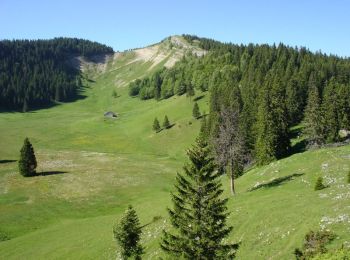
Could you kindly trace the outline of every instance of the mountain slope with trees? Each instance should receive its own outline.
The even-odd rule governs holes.
[[[115,259],[118,248],[113,235],[113,225],[120,222],[129,204],[133,205],[138,217],[141,230],[140,243],[144,249],[143,259],[167,258],[160,246],[162,229],[174,233],[166,207],[171,207],[171,192],[176,192],[174,185],[177,172],[181,172],[186,158],[186,151],[194,142],[201,128],[201,136],[208,136],[208,128],[213,139],[213,132],[224,137],[236,131],[235,117],[226,118],[226,111],[239,110],[240,139],[253,151],[255,142],[252,125],[256,124],[255,116],[276,108],[276,102],[259,107],[256,100],[262,96],[251,90],[246,96],[234,78],[229,76],[237,70],[232,66],[228,66],[214,76],[220,84],[211,90],[202,92],[195,88],[188,90],[195,95],[174,95],[166,99],[150,99],[146,101],[130,97],[128,85],[133,81],[150,77],[164,65],[167,56],[160,62],[138,59],[138,53],[149,51],[149,47],[140,50],[115,54],[113,59],[105,63],[106,70],[83,70],[82,85],[86,98],[30,113],[0,113],[0,207],[0,259]],[[350,145],[338,147],[326,147],[297,153],[262,166],[256,165],[240,176],[240,172],[234,172],[235,195],[231,196],[230,184],[231,174],[219,176],[223,191],[222,198],[228,198],[226,206],[229,214],[225,224],[235,227],[224,242],[239,242],[240,246],[236,253],[237,259],[294,259],[295,248],[303,249],[304,238],[311,231],[330,229],[338,237],[327,248],[330,256],[334,249],[346,254],[349,243],[349,165]],[[24,178],[19,174],[18,161],[23,140],[27,135],[35,149],[38,173],[46,173],[30,178]],[[300,125],[292,128],[290,143],[292,151],[304,141],[304,137],[296,135],[304,128]],[[270,88],[267,94],[273,101],[281,95],[277,80],[261,87]],[[172,128],[157,132],[152,129],[153,120],[158,117],[160,128],[166,114],[170,121]],[[200,120],[193,118],[193,108],[196,101],[202,113]],[[113,111],[119,115],[116,119],[111,120],[103,116],[104,111]],[[298,95],[294,87],[297,81],[291,80],[288,92],[291,96]],[[319,177],[326,188],[315,191],[314,187]],[[224,95],[225,82],[231,82],[235,87]],[[319,92],[319,107],[323,107],[325,90]],[[220,109],[212,116],[207,114],[210,106]],[[283,109],[273,113],[283,123]],[[210,55],[210,49],[204,57],[193,57],[194,60],[203,60]],[[280,133],[273,133],[271,140],[279,140]],[[219,121],[225,119],[225,124],[212,124],[214,119]],[[247,99],[255,101],[255,105],[247,107]],[[255,115],[245,122],[244,114]],[[292,99],[288,107],[299,108],[293,104],[296,99]],[[221,104],[229,104],[226,110],[221,111]],[[200,42],[195,39],[192,44],[199,48]],[[118,93],[118,98],[112,97],[113,89]],[[210,96],[216,96],[215,102],[210,101]],[[333,99],[327,97],[327,104]],[[214,45],[209,40],[207,46]]]
[[[71,66],[67,61],[73,56],[83,56],[87,58],[93,55],[102,54],[113,54],[113,49],[104,45],[86,40],[71,38],[56,38],[52,40],[6,40],[0,41],[0,107],[4,109],[10,109],[26,111],[37,107],[50,105],[55,101],[69,101],[78,98],[82,87],[80,71]]]
[[[304,48],[292,48],[283,44],[275,45],[240,45],[228,43],[222,43],[212,40],[189,35],[182,35],[188,42],[207,51],[206,55],[199,57],[195,54],[189,53],[172,68],[159,70],[149,77],[132,82],[129,87],[131,96],[138,96],[142,99],[154,98],[158,100],[165,99],[175,95],[193,95],[194,91],[199,92],[210,91],[210,113],[209,126],[211,138],[216,139],[220,117],[220,112],[227,108],[234,108],[241,118],[240,123],[245,135],[245,148],[259,164],[265,164],[290,154],[289,128],[311,117],[309,113],[311,104],[307,106],[309,93],[316,86],[320,96],[319,112],[323,118],[317,123],[322,125],[317,142],[319,145],[340,140],[338,133],[340,129],[350,129],[350,112],[349,108],[350,100],[350,59],[324,54],[319,52],[313,53]],[[310,133],[314,127],[309,120],[306,124],[305,133]],[[314,136],[310,136],[310,144],[314,143]]]

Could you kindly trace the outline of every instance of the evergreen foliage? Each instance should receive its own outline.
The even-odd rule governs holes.
[[[304,134],[306,135],[308,142],[310,146],[316,145],[318,146],[324,143],[324,119],[321,107],[321,101],[318,88],[312,79],[309,91],[307,105],[305,111],[304,126],[305,124],[304,130]]]
[[[350,172],[349,170],[347,177],[347,183],[350,183]]]
[[[28,138],[25,138],[24,143],[22,147],[20,152],[19,167],[19,171],[22,176],[27,177],[34,176],[36,173],[35,168],[36,170],[37,164],[37,163],[33,147]]]
[[[323,184],[323,179],[322,177],[318,177],[316,181],[314,189],[315,191],[324,189],[325,188],[327,187]]]
[[[113,53],[113,49],[104,45],[86,40],[71,38],[56,38],[51,40],[15,40],[11,41],[7,40],[0,41],[0,108],[11,109],[26,111],[29,109],[52,104],[52,101],[68,101],[73,100],[79,97],[79,91],[82,86],[80,72],[68,63],[73,56],[84,56],[88,59],[91,55]]]
[[[198,138],[195,145],[187,153],[191,163],[185,165],[183,174],[177,174],[175,187],[175,191],[172,195],[173,209],[169,209],[170,220],[174,230],[170,231],[164,231],[161,243],[161,248],[173,257],[179,257],[185,259],[233,259],[238,248],[238,244],[232,244],[224,243],[223,239],[227,237],[233,228],[226,226],[226,220],[228,216],[226,204],[228,200],[220,198],[223,191],[221,183],[219,178],[220,176],[208,145],[206,142]]]
[[[200,128],[200,132],[199,135],[201,139],[208,141],[209,136],[209,132],[207,120],[206,116],[202,116]],[[205,114],[204,112],[203,114]]]
[[[240,108],[240,127],[244,135],[246,151],[255,156],[259,164],[265,164],[289,154],[290,148],[288,128],[299,123],[304,119],[305,127],[304,133],[307,137],[309,145],[322,145],[325,141],[332,142],[339,140],[337,133],[339,129],[350,129],[350,60],[331,55],[325,55],[321,53],[313,53],[304,48],[292,48],[281,44],[277,45],[237,45],[229,43],[222,43],[212,40],[189,35],[182,35],[187,41],[208,51],[206,55],[199,57],[195,55],[187,54],[171,68],[162,70],[157,72],[157,98],[155,94],[154,75],[134,82],[130,84],[130,93],[142,99],[154,98],[159,99],[169,98],[173,95],[191,94],[192,90],[210,91],[210,109],[208,127],[211,137],[217,136],[219,121],[219,115],[222,108],[232,107],[238,104]]]
[[[274,81],[271,87],[267,82],[260,97],[260,105],[258,109],[257,121],[256,130],[257,128],[256,155],[258,164],[263,165],[288,154],[290,146],[288,124],[288,114],[286,109],[284,92],[279,81]]]
[[[155,118],[153,124],[153,129],[155,132],[159,132],[161,129],[160,124],[157,118]]]
[[[192,112],[192,116],[196,119],[197,119],[201,116],[198,104],[199,103],[195,102]]]
[[[140,244],[141,229],[138,217],[135,211],[132,206],[129,206],[122,218],[119,224],[115,226],[113,232],[114,232],[114,236],[119,246],[122,259],[128,259],[132,257],[134,259],[141,259],[141,255],[143,254],[143,248]]]
[[[167,115],[165,115],[163,123],[163,128],[168,129],[170,127],[170,123],[168,118]]]

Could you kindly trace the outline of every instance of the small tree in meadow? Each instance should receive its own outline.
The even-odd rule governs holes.
[[[113,98],[117,98],[118,96],[117,92],[115,91],[117,90],[113,90],[112,95]]]
[[[161,128],[160,129],[160,124],[157,118],[155,118],[153,124],[153,129],[154,131],[159,132]]]
[[[196,119],[197,119],[201,116],[198,104],[199,103],[195,102],[192,112],[193,117]]]
[[[128,259],[132,257],[135,259],[141,259],[141,255],[143,254],[143,248],[140,244],[141,229],[138,217],[135,211],[130,204],[128,208],[125,212],[119,224],[115,226],[113,232],[114,232],[114,236],[117,242],[120,249],[120,252],[122,259]]]
[[[167,129],[170,127],[170,123],[168,118],[166,115],[164,119],[163,126],[166,130]]]
[[[347,183],[350,183],[350,172],[349,170],[347,177]]]
[[[28,138],[25,138],[24,143],[22,147],[20,152],[19,167],[19,171],[21,175],[25,177],[34,176],[36,172],[35,173],[36,166],[37,168],[37,163],[33,147]]]
[[[322,177],[318,177],[315,185],[315,191],[324,189],[326,187],[323,183],[323,179]]]

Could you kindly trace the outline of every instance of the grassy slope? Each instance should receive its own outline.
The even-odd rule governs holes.
[[[160,230],[166,226],[166,208],[175,173],[180,170],[185,159],[185,150],[193,141],[198,131],[199,123],[191,118],[193,102],[184,96],[162,101],[142,101],[128,96],[125,84],[135,78],[149,73],[148,68],[153,64],[139,62],[128,64],[134,58],[130,52],[119,58],[115,64],[110,63],[108,72],[100,76],[89,73],[90,77],[94,76],[95,82],[87,82],[86,99],[31,113],[10,113],[0,114],[0,160],[16,159],[24,137],[29,135],[36,149],[40,171],[61,171],[66,173],[24,179],[18,175],[16,162],[0,164],[0,234],[6,234],[13,239],[0,243],[0,259],[42,259],[46,258],[69,259],[102,259],[113,258],[116,250],[112,235],[112,226],[129,203],[134,204],[143,224],[149,224],[144,229],[143,241],[146,247],[146,259],[152,259],[161,253],[158,245]],[[338,246],[349,239],[350,223],[349,185],[345,184],[345,174],[349,169],[350,151],[348,147],[319,150],[295,155],[265,167],[253,169],[237,181],[238,195],[229,201],[229,208],[232,212],[229,222],[235,227],[231,240],[242,241],[238,256],[242,259],[292,259],[293,248],[300,245],[304,234],[310,229],[316,229],[323,225],[335,231],[339,236],[332,246]],[[151,129],[155,115],[162,121],[166,113],[175,126],[169,130],[154,134]],[[264,183],[292,174],[302,174],[282,183],[248,192],[257,182]],[[323,191],[313,192],[314,182],[321,174],[331,186]],[[105,120],[102,113],[110,109],[121,116],[115,120]],[[201,109],[207,111],[207,96],[199,102]],[[114,88],[121,97],[114,99],[111,95]],[[160,220],[151,223],[155,216],[162,216]],[[230,196],[226,184],[225,195]]]

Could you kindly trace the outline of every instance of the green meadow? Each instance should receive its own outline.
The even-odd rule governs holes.
[[[137,60],[133,51],[122,53],[114,60],[109,60],[103,72],[91,65],[84,73],[84,99],[26,113],[5,112],[0,114],[0,238],[0,259],[115,259],[117,248],[113,237],[112,228],[128,205],[132,204],[138,213],[143,229],[142,242],[145,247],[145,259],[156,259],[164,255],[159,248],[160,235],[163,228],[169,228],[166,207],[171,206],[170,195],[176,174],[186,161],[186,149],[190,147],[199,132],[200,121],[192,118],[193,99],[183,96],[177,96],[161,101],[150,100],[144,101],[128,96],[128,82],[149,74],[164,65],[173,53],[155,65],[150,61]],[[228,207],[231,213],[228,223],[234,227],[229,239],[241,243],[237,256],[241,259],[293,259],[294,247],[301,247],[304,236],[309,230],[329,229],[335,232],[338,238],[329,245],[334,248],[350,244],[350,186],[345,182],[350,166],[350,146],[343,146],[298,153],[263,167],[254,167],[236,181],[237,193],[235,197],[230,196],[228,178],[222,177],[226,197],[230,197]],[[40,177],[24,178],[18,174],[17,160],[24,137],[29,137],[35,149]],[[173,126],[156,134],[152,129],[153,120],[156,116],[161,124],[166,114]],[[201,112],[208,111],[209,94],[197,92],[196,96],[205,96],[198,101]],[[323,176],[327,189],[314,192],[314,184],[318,176]],[[118,114],[116,119],[104,118],[105,111],[112,111]],[[118,97],[112,97],[113,90],[117,91]],[[301,140],[296,139],[292,141],[296,146]]]

